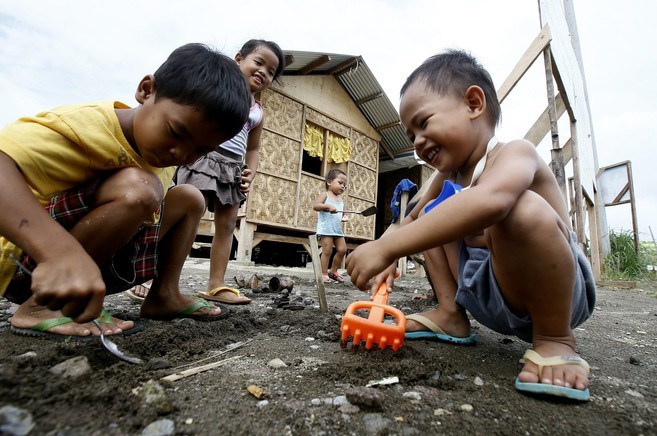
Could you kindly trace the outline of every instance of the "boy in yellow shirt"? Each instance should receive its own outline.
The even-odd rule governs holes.
[[[350,278],[360,289],[375,288],[386,279],[390,289],[396,258],[423,252],[439,303],[437,309],[408,317],[406,338],[438,340],[458,344],[473,343],[467,311],[482,324],[500,333],[516,336],[534,346],[524,354],[525,364],[515,383],[519,391],[585,400],[589,398],[588,364],[576,354],[573,329],[591,316],[595,302],[595,286],[590,266],[569,225],[568,211],[555,178],[532,144],[524,140],[498,141],[494,133],[501,111],[490,75],[472,56],[461,51],[451,50],[430,58],[411,74],[401,91],[400,116],[418,155],[441,173],[399,228],[377,240],[360,246],[347,259]],[[446,196],[447,188],[452,188],[451,196]]]
[[[170,188],[175,166],[191,163],[237,133],[245,123],[249,108],[250,94],[242,74],[233,60],[202,44],[187,44],[175,50],[154,74],[147,75],[139,82],[135,96],[139,105],[133,108],[117,101],[59,107],[32,117],[24,117],[0,130],[0,259],[0,294],[20,305],[11,320],[11,331],[36,336],[50,335],[75,336],[99,335],[98,331],[90,321],[100,316],[105,294],[120,292],[154,277],[153,288],[140,310],[143,317],[155,319],[186,317],[202,320],[219,319],[228,313],[212,305],[181,294],[179,290],[179,278],[204,210],[204,201],[200,191],[189,185]],[[107,335],[134,331],[134,322],[117,320],[105,313],[99,318]],[[16,266],[17,261],[33,272],[31,277]]]

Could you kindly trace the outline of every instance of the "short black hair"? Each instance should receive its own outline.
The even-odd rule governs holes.
[[[193,107],[201,111],[205,120],[215,123],[219,131],[226,134],[228,138],[232,138],[242,129],[247,120],[251,102],[251,93],[243,74],[233,59],[204,44],[198,43],[189,43],[174,50],[154,74],[156,99],[163,98],[170,99],[176,103]]]
[[[328,187],[329,182],[332,180],[336,179],[341,174],[346,176],[345,172],[337,168],[334,168],[329,171],[325,178],[325,182]]]
[[[244,58],[256,50],[259,46],[264,46],[271,50],[275,55],[278,58],[279,64],[277,68],[274,73],[273,80],[276,80],[282,73],[285,68],[285,61],[284,54],[282,50],[278,44],[272,41],[268,41],[263,39],[251,39],[245,43],[239,51],[239,54]]]
[[[470,54],[462,50],[454,49],[449,49],[444,52],[433,56],[424,61],[422,65],[415,69],[407,79],[400,92],[402,97],[409,86],[417,81],[423,81],[428,89],[440,95],[445,95],[449,94],[461,97],[470,86],[475,85],[480,87],[485,95],[490,120],[495,127],[501,119],[501,108],[491,76],[485,68]]]

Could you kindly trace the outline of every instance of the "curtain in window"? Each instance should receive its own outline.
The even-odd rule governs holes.
[[[306,124],[305,128],[303,149],[312,157],[317,157],[322,159],[323,157],[324,129],[318,127],[311,124]]]
[[[327,161],[330,162],[341,163],[349,161],[352,150],[349,139],[347,138],[336,135],[329,131],[328,138],[328,142]]]

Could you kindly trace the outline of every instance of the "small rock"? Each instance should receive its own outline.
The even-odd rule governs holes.
[[[267,400],[262,400],[257,403],[256,402],[256,407],[260,409],[266,407],[269,403],[269,401]]]
[[[459,381],[463,381],[467,379],[467,376],[463,374],[458,373],[453,376],[454,379]]]
[[[374,413],[367,413],[363,418],[363,423],[365,427],[366,433],[371,434],[386,434],[390,432],[388,430],[392,423],[392,421],[384,417],[380,414]]]
[[[625,391],[625,393],[633,397],[641,399],[644,398],[644,395],[637,391],[630,389],[629,389]]]
[[[175,430],[175,425],[173,421],[168,419],[163,419],[161,420],[155,421],[150,424],[142,431],[141,436],[166,436],[174,434]]]
[[[342,395],[340,396],[338,396],[333,399],[332,404],[335,406],[340,406],[345,405],[350,403],[347,398],[346,396]]]
[[[345,414],[355,414],[359,412],[360,412],[360,408],[358,406],[351,404],[343,404],[337,409],[341,412]]]
[[[366,388],[356,388],[350,389],[344,394],[349,402],[350,403],[356,405],[364,409],[369,410],[382,411],[383,409],[384,398],[382,393],[376,389],[364,387]]]
[[[274,358],[267,363],[267,367],[268,366],[276,369],[286,367],[288,366],[279,358]]]
[[[17,436],[21,436],[28,435],[34,426],[33,418],[30,412],[24,409],[9,405],[0,408],[0,434],[5,434]]]
[[[149,370],[158,370],[170,368],[172,367],[172,364],[167,359],[161,358],[153,358],[149,360],[148,365],[147,365]]]
[[[473,410],[473,406],[469,404],[462,404],[459,409],[465,412],[472,412]]]
[[[26,361],[31,360],[37,357],[37,353],[33,351],[30,351],[14,357],[13,356],[13,360],[20,361]]]
[[[439,408],[434,410],[434,415],[437,416],[450,415],[453,413],[443,408]]]
[[[314,406],[319,406],[323,403],[321,399],[317,398],[313,398],[311,401],[311,405]]]
[[[482,386],[484,385],[484,381],[481,378],[477,376],[474,380],[474,384],[478,386]]]
[[[420,401],[421,400],[421,396],[419,392],[411,391],[407,392],[404,392],[402,396],[409,399],[414,400]]]
[[[310,349],[317,350],[321,348],[319,345],[312,345],[311,344]]]
[[[640,366],[642,363],[639,359],[633,356],[631,356],[629,360],[629,363],[633,365]]]
[[[77,379],[91,373],[91,369],[88,360],[85,356],[78,356],[60,363],[54,366],[49,370],[51,373],[64,378]]]
[[[136,390],[142,401],[144,407],[150,410],[154,410],[159,415],[165,415],[171,413],[173,410],[173,406],[166,396],[164,387],[157,382],[152,380],[149,380]],[[163,422],[167,420],[162,420]]]
[[[305,340],[306,341],[310,342],[315,341],[315,338],[313,337],[306,337]]]

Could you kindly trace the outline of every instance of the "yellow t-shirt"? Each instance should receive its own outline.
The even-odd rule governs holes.
[[[130,108],[122,102],[106,102],[63,106],[29,117],[24,117],[0,130],[0,150],[15,161],[36,197],[45,206],[53,196],[81,185],[98,177],[100,173],[126,167],[140,167],[158,176],[165,191],[171,184],[175,167],[160,168],[152,167],[137,154],[125,138],[114,108]],[[17,258],[22,250],[0,236],[0,295],[3,295],[16,270],[16,265],[8,255],[13,253]]]

